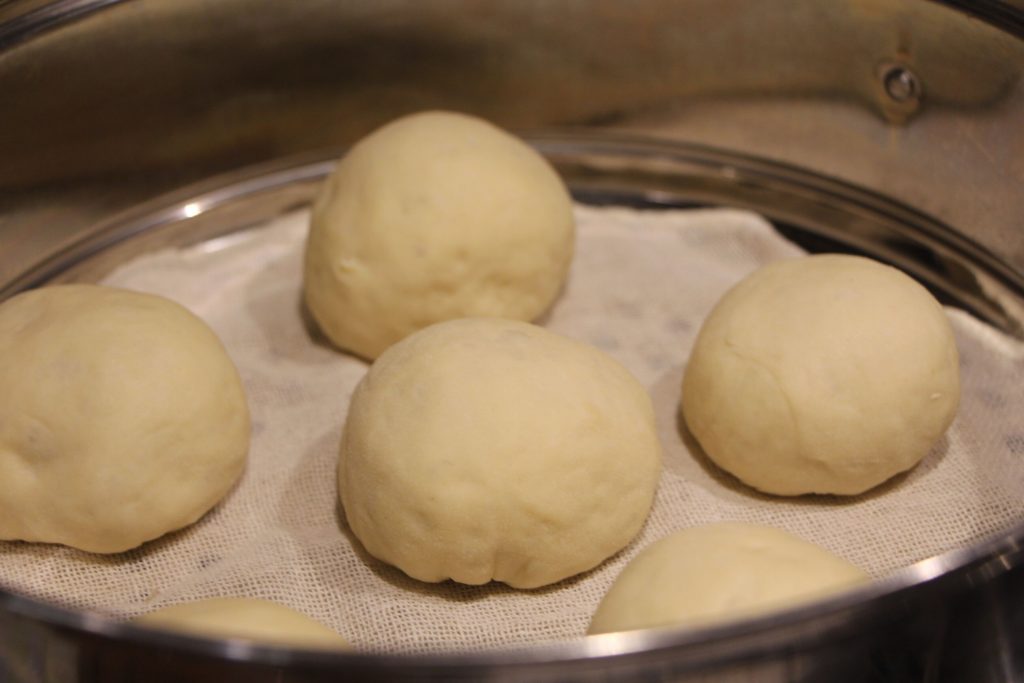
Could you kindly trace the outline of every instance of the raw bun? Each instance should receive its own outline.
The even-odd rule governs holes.
[[[322,624],[285,606],[267,600],[242,598],[214,598],[175,605],[156,610],[136,619],[135,623],[154,628],[207,637],[243,639],[269,644],[311,648],[347,648],[347,642],[341,636]]]
[[[771,264],[755,272],[727,293],[703,323],[684,375],[681,411],[692,434],[714,462],[747,484],[765,492],[780,495],[861,493],[916,465],[938,441],[953,420],[959,400],[958,355],[951,327],[941,305],[920,285],[897,269],[860,257],[840,255],[820,255]]]
[[[249,443],[249,414],[239,375],[213,331],[183,307],[162,297],[91,285],[65,285],[27,291],[0,304],[0,510],[0,538],[63,544],[95,553],[118,553],[195,522],[226,494],[243,470]]]
[[[548,309],[563,286],[573,253],[574,221],[570,197],[558,175],[540,155],[518,139],[480,119],[450,112],[427,112],[401,118],[373,132],[353,147],[329,178],[315,203],[305,255],[305,301],[316,322],[335,345],[367,358],[376,358],[383,350],[414,331],[443,320],[474,316],[491,316],[531,321]]]
[[[436,324],[409,337],[385,352],[372,366],[352,397],[341,445],[338,487],[349,525],[370,554],[425,582],[451,580],[474,585],[496,580],[521,589],[547,585],[589,569],[624,547],[639,531],[650,509],[660,472],[660,451],[650,397],[626,369],[596,349],[523,322],[494,319],[466,319]]]
[[[775,528],[741,523],[719,523],[679,531],[647,547],[630,562],[616,579],[598,607],[588,632],[594,634],[654,627],[677,626],[700,627],[788,608],[836,593],[865,582],[869,578],[862,570],[817,546]]]

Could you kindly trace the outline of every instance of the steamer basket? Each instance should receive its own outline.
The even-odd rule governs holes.
[[[580,202],[647,207],[721,205],[754,209],[803,246],[863,252],[903,267],[944,299],[1018,339],[1024,339],[1024,9],[1019,3],[860,0],[766,3],[749,0],[667,0],[522,3],[514,0],[355,1],[161,0],[7,0],[0,11],[0,298],[49,282],[97,279],[127,258],[168,244],[190,244],[246,227],[309,201],[334,158],[357,137],[398,114],[431,107],[473,112],[521,132],[559,167]],[[0,588],[0,681],[652,680],[679,681],[1009,681],[1024,678],[1024,519],[994,536],[914,565],[851,595],[768,617],[707,630],[631,632],[485,653],[394,656],[320,653],[154,633],[89,613],[71,611]]]

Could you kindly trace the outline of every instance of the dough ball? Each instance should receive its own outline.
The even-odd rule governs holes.
[[[243,470],[249,439],[249,414],[239,375],[213,331],[183,307],[162,297],[91,285],[65,285],[27,291],[0,304],[0,478],[0,538],[63,544],[96,553],[121,552],[196,521],[226,494]]]
[[[817,546],[774,528],[742,523],[718,523],[679,531],[647,547],[630,562],[616,579],[598,607],[588,632],[592,634],[677,625],[700,627],[729,620],[755,616],[792,607],[851,588],[868,580],[868,576],[857,567]]]
[[[450,112],[426,112],[402,118],[382,127],[355,145],[328,179],[315,204],[306,248],[304,293],[307,306],[322,330],[336,345],[372,360],[395,341],[433,323],[461,317],[488,316],[532,321],[552,305],[565,280],[573,252],[574,222],[570,197],[558,175],[540,155],[518,139],[480,119]]]
[[[753,273],[726,294],[703,323],[685,372],[681,411],[689,428],[711,460],[747,484],[769,494],[859,494],[914,466],[927,454],[953,420],[959,400],[958,355],[950,325],[940,305],[924,288],[902,272],[865,258],[841,255],[820,255],[771,264]]]
[[[331,629],[301,613],[271,601],[243,598],[214,598],[169,606],[136,618],[135,623],[149,627],[207,637],[243,639],[278,645],[312,648],[347,648],[347,641]]]
[[[594,567],[626,545],[640,529],[651,506],[660,471],[660,454],[651,402],[645,390],[623,367],[596,349],[526,323],[499,319],[465,319],[436,324],[394,345],[375,362],[353,395],[341,445],[338,488],[350,527],[369,553],[420,580],[434,582],[450,579],[471,585],[497,580],[518,588],[531,588],[553,583]]]

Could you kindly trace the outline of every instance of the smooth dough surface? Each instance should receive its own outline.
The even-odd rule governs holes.
[[[792,607],[851,588],[868,580],[866,573],[848,562],[815,545],[775,528],[744,523],[724,522],[679,531],[648,546],[627,565],[612,585],[596,611],[588,632],[592,634],[668,626],[707,626],[729,620],[755,616]]]
[[[651,402],[645,390],[622,366],[596,349],[527,323],[497,319],[465,319],[436,324],[397,343],[377,360],[354,393],[343,435],[339,468],[339,489],[349,526],[371,554],[420,580],[483,584],[494,579],[522,589],[553,583],[594,567],[626,545],[640,529],[650,509],[660,473],[660,450]]]
[[[249,443],[249,413],[240,378],[218,338],[205,323],[178,304],[161,297],[94,285],[63,285],[27,291],[0,304],[0,490],[0,538],[62,544],[97,553],[121,552],[194,522],[223,497],[243,471]]]
[[[324,333],[338,346],[372,360],[397,340],[430,324],[454,318],[484,315],[531,321],[550,307],[563,285],[572,257],[575,231],[570,196],[558,175],[538,153],[515,137],[478,118],[449,112],[425,112],[398,119],[369,134],[349,151],[326,182],[314,206],[305,254],[304,295],[308,308]]]
[[[134,620],[136,624],[194,635],[221,638],[236,638],[271,644],[313,648],[346,648],[348,644],[343,637],[319,622],[301,613],[271,601],[248,598],[213,598],[174,605],[150,612]]]
[[[747,484],[765,492],[783,495],[861,493],[916,465],[940,439],[955,416],[960,394],[957,349],[949,321],[938,302],[919,284],[896,269],[862,257],[839,255],[821,255],[770,264],[741,281],[720,300],[703,324],[685,371],[681,409],[687,425],[712,461]]]

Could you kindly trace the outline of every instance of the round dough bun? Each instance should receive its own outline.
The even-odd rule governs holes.
[[[450,112],[427,112],[401,118],[373,132],[351,149],[328,179],[314,206],[305,257],[305,302],[320,328],[337,346],[371,359],[408,334],[436,322],[463,317],[489,316],[531,321],[548,309],[562,288],[572,258],[575,228],[570,196],[558,175],[538,153],[518,139],[480,119]]]
[[[685,372],[682,394],[682,412],[689,429],[712,460],[745,483],[769,494],[859,494],[916,465],[929,451],[952,422],[959,400],[958,354],[950,324],[939,303],[920,285],[898,270],[866,258],[842,255],[819,255],[771,264],[753,273],[728,292],[704,321]]]
[[[135,619],[135,623],[149,627],[205,637],[243,639],[269,644],[311,648],[347,648],[346,640],[329,628],[303,614],[277,603],[260,599],[238,598],[215,598],[174,605],[154,611]]]
[[[353,395],[341,445],[338,488],[350,527],[370,554],[422,581],[437,582],[450,578],[471,585],[496,580],[521,589],[543,586],[590,569],[625,546],[641,528],[650,509],[660,472],[660,449],[650,397],[626,369],[596,349],[524,322],[495,319],[465,319],[436,324],[394,345],[375,362]]]
[[[686,529],[661,539],[640,552],[617,577],[595,612],[588,633],[594,634],[637,629],[671,626],[702,627],[729,620],[755,616],[792,607],[848,589],[868,581],[867,574],[855,566],[817,546],[777,529],[751,524],[726,522]]]
[[[63,285],[27,291],[0,304],[0,478],[0,538],[63,544],[95,553],[119,553],[194,522],[225,495],[243,471],[249,443],[249,414],[239,375],[215,334],[198,318],[179,305],[162,297],[93,285]]]

